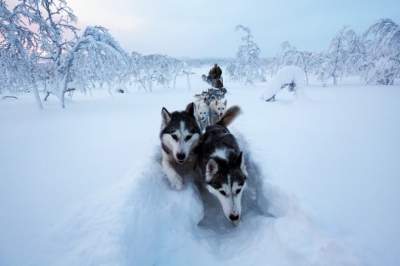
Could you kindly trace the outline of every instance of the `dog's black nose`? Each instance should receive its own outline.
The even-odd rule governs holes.
[[[230,214],[229,217],[229,219],[233,222],[234,222],[239,220],[239,215]]]
[[[185,156],[186,157],[184,153],[177,153],[176,156],[179,161],[181,161],[185,160]]]

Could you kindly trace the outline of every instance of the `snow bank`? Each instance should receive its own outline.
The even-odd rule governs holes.
[[[249,189],[245,191],[243,200],[244,208],[241,224],[236,227],[227,222],[218,206],[211,202],[212,207],[202,208],[204,199],[194,185],[188,181],[183,191],[175,191],[170,189],[159,164],[159,155],[155,156],[138,176],[129,175],[119,184],[105,194],[94,197],[92,202],[72,215],[62,227],[71,228],[67,233],[56,241],[69,242],[68,252],[61,251],[62,256],[53,261],[51,265],[221,265],[266,265],[359,265],[358,260],[349,251],[334,240],[323,236],[308,217],[296,205],[294,200],[290,199],[266,181],[248,151],[244,151],[248,159],[249,181]]]
[[[306,83],[306,78],[303,70],[296,66],[285,66],[280,69],[277,73],[271,80],[271,81],[267,83],[266,89],[263,94],[262,99],[267,100],[274,96],[274,95],[278,94],[284,84],[287,84],[293,82],[296,84],[296,95],[301,94]],[[283,91],[287,91],[286,87]]]

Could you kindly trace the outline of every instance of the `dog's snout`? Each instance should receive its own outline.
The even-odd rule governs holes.
[[[176,156],[179,161],[184,161],[186,156],[184,153],[177,153]]]
[[[230,214],[229,217],[229,219],[233,222],[237,222],[239,219],[239,215],[234,214]]]

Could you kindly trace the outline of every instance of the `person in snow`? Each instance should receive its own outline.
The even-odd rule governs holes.
[[[218,64],[214,64],[214,65],[210,70],[208,75],[207,78],[208,83],[210,83],[213,87],[218,88],[223,88],[222,75],[222,71]]]

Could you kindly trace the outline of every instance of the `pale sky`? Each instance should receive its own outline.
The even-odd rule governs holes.
[[[110,0],[67,0],[79,19],[79,27],[83,29],[87,25],[101,25],[107,27],[125,49],[142,53],[160,53],[174,56],[207,57],[231,57],[235,55],[239,40],[238,34],[233,30],[237,24],[242,24],[251,28],[254,36],[262,51],[263,56],[272,56],[278,51],[280,43],[287,40],[300,49],[305,49],[315,51],[326,48],[331,38],[342,26],[347,25],[353,28],[358,32],[363,31],[370,25],[380,18],[390,18],[400,25],[400,0],[338,0],[330,1],[308,0],[214,0]]]

